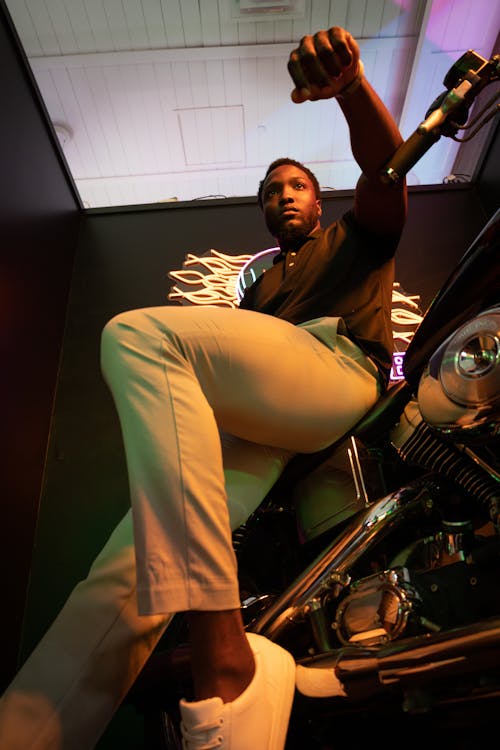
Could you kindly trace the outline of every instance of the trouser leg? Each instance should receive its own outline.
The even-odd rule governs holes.
[[[170,618],[165,615],[137,616],[136,579],[131,517],[128,512],[115,530],[93,565],[87,578],[76,586],[60,613],[7,690],[0,702],[0,749],[5,750],[88,750],[94,746],[161,636]]]
[[[140,611],[145,613],[200,609],[232,609],[239,605],[236,566],[232,549],[218,428],[246,440],[294,451],[316,451],[346,431],[375,401],[377,394],[376,376],[367,369],[364,355],[352,345],[347,355],[342,346],[330,349],[305,330],[269,316],[242,310],[161,307],[128,312],[114,318],[104,329],[102,352],[103,373],[111,389],[121,423],[128,466],[134,522]]]
[[[137,609],[136,590],[136,572],[131,511],[129,511],[118,525],[92,566],[86,579],[77,585],[48,631],[28,658],[0,701],[0,750],[92,750],[150,655],[170,620],[170,616],[140,616]],[[247,442],[229,435],[222,435],[222,444],[226,487],[229,498],[231,525],[234,529],[246,520],[276,480],[290,456],[289,452]]]

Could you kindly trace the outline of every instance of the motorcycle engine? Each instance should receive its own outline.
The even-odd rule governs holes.
[[[409,551],[403,551],[400,558],[405,564],[393,564],[389,569],[352,582],[336,609],[332,627],[342,645],[365,647],[379,645],[404,637],[434,632],[467,624],[481,618],[500,614],[500,561],[497,535],[475,536],[468,522],[445,522],[443,531],[420,541]]]
[[[418,404],[424,420],[436,430],[452,438],[459,436],[459,442],[475,441],[500,435],[500,306],[485,311],[463,325],[440,346],[431,358],[420,380],[418,392]]]

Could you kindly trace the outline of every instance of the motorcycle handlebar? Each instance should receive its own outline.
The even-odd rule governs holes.
[[[469,68],[464,76],[459,79],[457,86],[439,96],[426,114],[426,118],[408,139],[402,143],[380,173],[382,183],[396,185],[443,134],[450,135],[459,129],[459,125],[448,120],[453,112],[461,125],[467,120],[469,108],[480,91],[488,84],[499,78],[499,55],[494,56],[489,62],[470,50],[454,65],[445,78],[445,85],[464,59],[473,60],[475,65]]]
[[[434,130],[426,132],[421,132],[417,129],[397,150],[392,158],[384,168],[379,178],[386,184],[397,184],[430,148],[439,139],[441,134]]]

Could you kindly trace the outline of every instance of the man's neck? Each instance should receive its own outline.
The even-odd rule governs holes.
[[[302,234],[301,235],[293,236],[279,237],[277,238],[281,253],[285,254],[291,251],[297,252],[311,237],[317,230],[318,232],[319,227],[317,227],[312,230],[306,235]]]

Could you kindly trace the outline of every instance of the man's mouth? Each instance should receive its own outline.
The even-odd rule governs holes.
[[[291,208],[286,208],[281,211],[280,214],[282,216],[289,216],[298,214],[298,210],[290,207]]]

